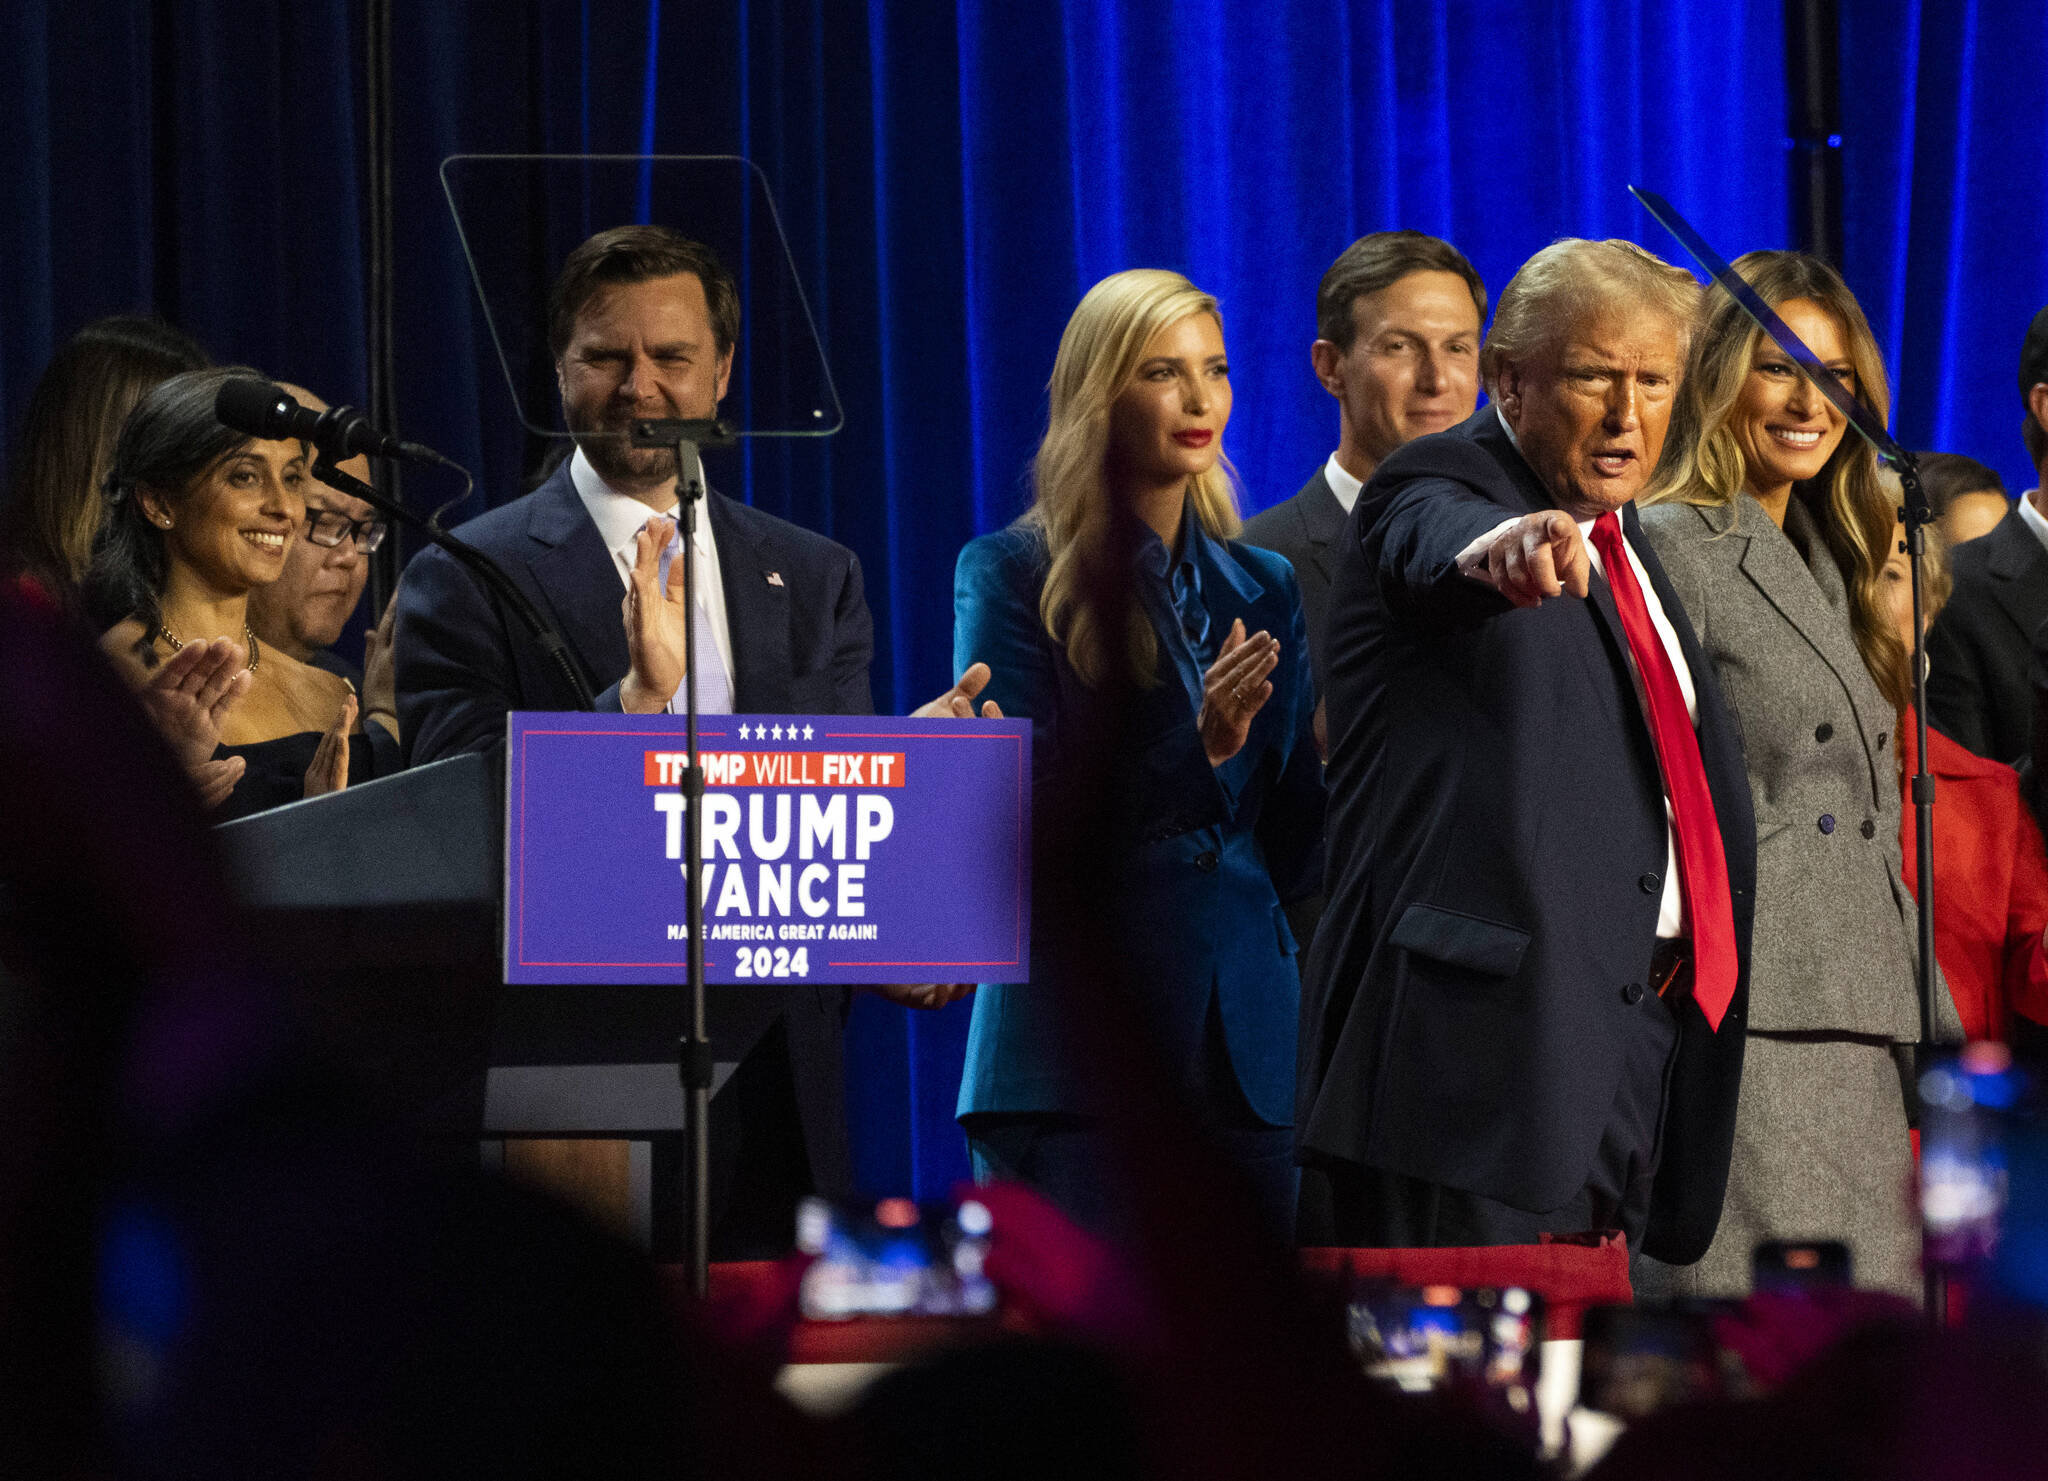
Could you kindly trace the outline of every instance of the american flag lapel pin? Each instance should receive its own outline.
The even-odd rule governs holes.
[[[768,585],[783,588],[785,584],[779,571],[771,571],[767,573],[766,580]]]

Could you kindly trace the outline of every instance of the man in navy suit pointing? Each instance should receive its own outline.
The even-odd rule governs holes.
[[[1698,303],[1693,279],[1626,242],[1558,241],[1525,264],[1503,295],[1480,360],[1492,403],[1457,428],[1410,442],[1382,463],[1360,494],[1336,563],[1329,639],[1328,908],[1304,982],[1298,1144],[1328,1188],[1328,1227],[1304,1232],[1318,1242],[1393,1246],[1534,1243],[1542,1234],[1620,1228],[1635,1248],[1681,1264],[1699,1258],[1720,1215],[1741,1069],[1755,825],[1739,739],[1690,624],[1637,523],[1632,501],[1658,462]]]

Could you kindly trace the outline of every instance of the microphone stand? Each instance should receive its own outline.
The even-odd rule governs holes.
[[[642,419],[632,422],[629,435],[632,447],[669,449],[675,458],[679,529],[683,540],[678,558],[684,561],[684,644],[687,657],[684,681],[687,762],[680,788],[686,800],[684,869],[687,899],[687,1022],[677,1044],[678,1073],[685,1093],[689,1149],[687,1257],[693,1291],[702,1299],[708,1292],[709,1208],[709,1116],[713,1071],[712,1047],[706,1031],[701,819],[704,777],[700,762],[696,641],[697,614],[694,545],[699,505],[704,496],[698,447],[731,445],[735,435],[729,423],[716,419]]]
[[[510,610],[553,667],[577,710],[590,711],[594,706],[593,694],[560,635],[521,590],[491,558],[366,483],[336,467],[332,453],[322,448],[312,470],[313,476],[329,486],[358,498],[393,520],[415,529],[462,564]]]
[[[1934,938],[1934,861],[1933,840],[1935,784],[1929,763],[1924,552],[1926,527],[1935,519],[1920,480],[1916,456],[1900,447],[1891,456],[1904,495],[1900,514],[1910,566],[1913,636],[1911,659],[1911,687],[1915,718],[1916,764],[1909,784],[1915,819],[1918,928],[1917,987],[1921,1060],[1933,1057],[1936,980]],[[1945,1273],[1936,1262],[1923,1260],[1924,1303],[1930,1324],[1940,1330],[1947,1322],[1947,1285]]]

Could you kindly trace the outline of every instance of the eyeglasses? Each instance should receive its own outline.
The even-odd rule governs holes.
[[[339,547],[344,540],[353,539],[356,549],[363,554],[374,552],[382,542],[388,530],[388,522],[380,517],[353,520],[338,512],[329,510],[308,511],[306,522],[306,536],[312,543],[325,547]]]

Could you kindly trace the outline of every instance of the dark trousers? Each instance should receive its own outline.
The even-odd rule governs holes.
[[[1534,1244],[1541,1235],[1619,1229],[1627,1236],[1631,1251],[1639,1249],[1648,1217],[1661,1140],[1669,1072],[1678,1033],[1674,1012],[1662,999],[1647,993],[1631,1014],[1624,1065],[1608,1120],[1583,1187],[1560,1208],[1536,1213],[1432,1181],[1350,1163],[1330,1162],[1305,1174],[1300,1233],[1303,1244],[1371,1248],[1397,1248]]]
[[[1059,1112],[977,1113],[962,1118],[976,1181],[1013,1180],[1031,1184],[1080,1223],[1101,1233],[1118,1234],[1127,1230],[1125,1197],[1111,1129],[1099,1118]],[[1293,1160],[1292,1127],[1271,1125],[1256,1114],[1246,1098],[1230,1061],[1220,1022],[1212,1008],[1193,1091],[1203,1129],[1225,1159],[1248,1180],[1257,1205],[1276,1235],[1291,1237],[1300,1177]],[[1142,1149],[1127,1149],[1125,1155],[1142,1155]]]

